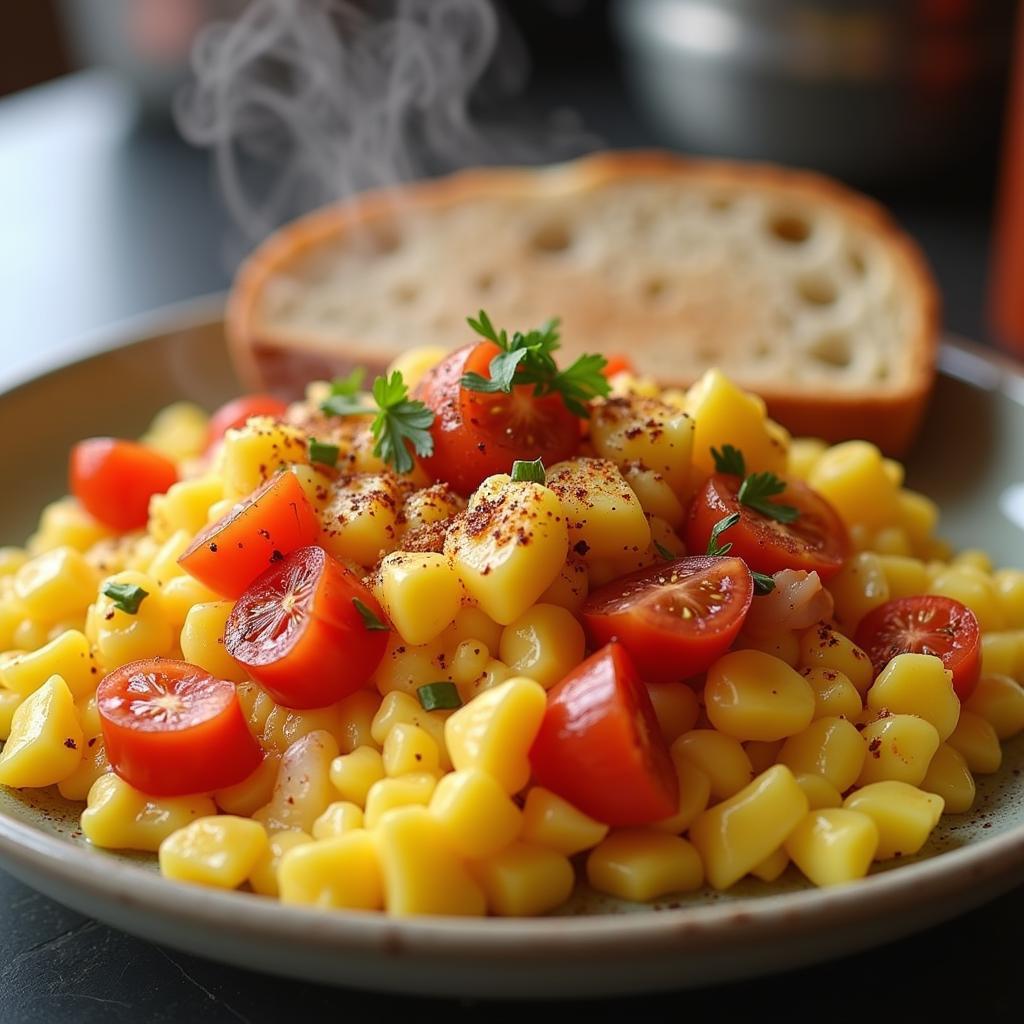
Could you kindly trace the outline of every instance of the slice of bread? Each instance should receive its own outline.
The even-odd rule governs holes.
[[[464,318],[484,307],[497,325],[526,330],[555,315],[562,318],[564,359],[585,351],[627,354],[640,372],[672,384],[687,385],[713,364],[765,398],[773,415],[794,432],[837,440],[861,436],[896,454],[907,449],[919,421],[933,378],[938,316],[937,290],[918,248],[874,202],[818,175],[767,166],[691,160],[662,153],[617,151],[543,169],[482,169],[375,193],[309,214],[279,231],[259,247],[242,268],[228,303],[228,334],[240,374],[250,387],[294,392],[308,379],[337,373],[357,363],[380,369],[405,347],[427,343],[455,347],[472,339]]]

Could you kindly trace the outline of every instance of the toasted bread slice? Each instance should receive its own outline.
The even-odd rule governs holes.
[[[283,228],[259,247],[241,270],[229,301],[228,332],[237,366],[249,386],[294,393],[305,381],[361,364],[380,369],[405,347],[427,343],[455,347],[471,339],[464,317],[485,307],[497,325],[525,329],[556,315],[562,318],[564,358],[586,351],[627,354],[641,373],[686,386],[713,364],[766,399],[772,415],[794,432],[836,440],[861,436],[898,455],[913,438],[933,379],[938,316],[937,289],[917,247],[873,201],[819,175],[767,166],[692,160],[663,153],[617,151],[543,169],[482,169],[375,193],[314,212]]]

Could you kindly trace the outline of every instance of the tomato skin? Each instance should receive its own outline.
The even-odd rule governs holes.
[[[107,757],[115,772],[136,789],[153,796],[177,796],[214,791],[243,781],[259,764],[264,754],[248,727],[232,682],[216,679],[201,668],[182,661],[159,658],[130,663],[106,675],[97,688],[96,696]]]
[[[686,557],[643,569],[611,582],[588,595],[580,614],[594,646],[617,639],[628,652],[644,682],[681,682],[704,671],[730,647],[741,629],[753,597],[753,579],[743,560],[729,556],[704,556]],[[690,593],[704,613],[684,619],[681,608],[673,602],[673,596]]]
[[[176,466],[171,460],[145,445],[130,441],[104,437],[84,440],[73,446],[69,461],[69,489],[91,515],[102,524],[122,532],[146,527],[150,498],[167,491],[178,479]]]
[[[892,658],[902,652],[935,654],[953,674],[953,687],[961,702],[966,701],[973,691],[981,675],[981,654],[980,627],[974,613],[963,604],[953,599],[937,595],[919,595],[891,600],[869,612],[858,625],[853,641],[869,655],[876,677]]]
[[[664,819],[678,810],[678,779],[647,690],[622,644],[610,643],[585,660],[548,693],[548,709],[530,752],[534,780],[597,820],[614,827],[644,825]]]
[[[721,519],[738,511],[741,516],[740,521],[721,536],[721,543],[732,543],[731,555],[744,559],[752,570],[770,574],[786,569],[816,571],[823,582],[838,573],[850,552],[849,538],[844,524],[828,502],[802,481],[786,479],[786,490],[771,500],[797,507],[801,515],[791,524],[782,524],[739,503],[737,496],[741,481],[739,477],[726,474],[713,474],[692,500],[685,530],[685,542],[689,551],[705,551],[713,528]]]
[[[229,401],[216,410],[211,417],[208,427],[208,449],[216,445],[223,437],[228,430],[243,426],[250,417],[257,416],[282,417],[288,409],[287,403],[266,394],[253,394],[238,397]]]
[[[603,375],[608,378],[620,373],[627,372],[631,374],[636,374],[635,366],[631,359],[626,355],[621,353],[607,355],[606,364],[602,371]]]
[[[219,520],[201,531],[178,560],[184,571],[224,597],[236,598],[269,566],[294,550],[313,544],[319,530],[319,521],[297,478],[291,472],[282,472],[270,480]]]
[[[514,460],[542,458],[547,467],[570,457],[579,449],[580,421],[567,409],[558,394],[535,399],[532,386],[515,386],[511,395],[478,393],[461,388],[460,380],[464,373],[474,372],[488,378],[490,362],[501,350],[491,342],[486,341],[461,347],[428,372],[418,386],[416,394],[436,415],[431,431],[434,443],[433,455],[420,460],[429,474],[448,483],[459,493],[467,497],[487,476],[509,472]]]
[[[384,624],[388,621],[372,592],[350,571],[321,548],[314,546],[298,549],[259,576],[239,598],[226,624],[225,648],[279,704],[296,709],[318,708],[332,704],[366,685],[384,655],[390,629],[369,630],[353,602],[360,601]]]

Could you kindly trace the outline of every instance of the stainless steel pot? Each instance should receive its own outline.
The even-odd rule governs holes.
[[[968,156],[997,130],[1017,0],[662,0],[614,0],[613,15],[624,50],[628,75],[651,119],[669,141],[691,150],[745,158],[761,158],[820,168],[850,179],[869,180],[907,176]]]

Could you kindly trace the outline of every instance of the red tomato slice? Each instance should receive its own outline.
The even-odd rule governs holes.
[[[417,397],[432,409],[436,417],[431,428],[434,445],[433,455],[421,461],[425,468],[438,479],[448,482],[457,492],[467,496],[488,476],[509,471],[515,460],[541,458],[547,466],[570,457],[577,451],[580,440],[580,422],[566,407],[559,395],[534,398],[532,386],[518,386],[509,394],[489,394],[465,390],[459,382],[463,374],[473,372],[489,378],[489,363],[501,350],[490,341],[466,346],[454,352],[425,375],[417,390]]]
[[[953,686],[961,701],[965,701],[973,691],[981,673],[980,627],[974,613],[960,602],[943,596],[922,595],[891,600],[869,612],[860,622],[854,640],[870,657],[876,675],[883,670],[891,659],[902,653],[919,653],[937,656],[953,674]]]
[[[706,670],[733,643],[742,625],[754,595],[751,572],[741,559],[728,556],[694,556],[652,566],[616,580],[590,594],[580,613],[595,646],[616,639],[626,648],[645,683],[683,681]]]
[[[621,354],[612,354],[607,357],[606,364],[602,372],[608,378],[623,372],[635,373],[635,367],[632,361],[627,355]]]
[[[199,533],[178,561],[188,573],[218,593],[228,597],[237,597],[268,567],[296,549],[310,545],[315,541],[319,528],[318,518],[296,477],[291,472],[282,472],[266,483],[222,518]]]
[[[287,403],[267,394],[254,394],[236,398],[222,405],[211,417],[208,428],[208,448],[216,445],[228,430],[243,426],[250,417],[259,416],[282,417],[288,409]]]
[[[723,474],[713,474],[692,501],[685,533],[686,548],[691,551],[705,551],[713,528],[721,519],[738,511],[741,516],[740,521],[721,536],[721,543],[732,543],[731,555],[743,558],[752,569],[769,575],[784,569],[816,571],[824,582],[839,571],[849,553],[849,539],[843,522],[825,499],[800,480],[786,480],[786,491],[771,500],[798,508],[800,514],[792,523],[784,524],[739,503],[737,496],[741,481],[739,477]]]
[[[320,548],[313,546],[296,550],[255,580],[237,601],[227,623],[225,635],[226,649],[278,702],[290,708],[314,708],[329,705],[366,685],[384,654],[390,628],[375,597],[354,574]],[[379,624],[378,628],[359,611],[359,603]]]
[[[93,438],[79,442],[72,450],[69,462],[69,487],[72,493],[95,519],[112,529],[126,531],[143,528],[147,523],[150,498],[166,491],[177,481],[177,469],[172,461],[149,447],[135,442],[110,438]]]
[[[613,827],[643,825],[664,819],[678,810],[678,779],[648,693],[623,645],[610,643],[584,661],[549,692],[547,712],[529,754],[535,780],[592,817]]]
[[[263,751],[249,730],[232,682],[216,679],[205,670],[183,661],[158,658],[127,664],[106,675],[95,692],[107,756],[115,772],[136,789],[154,796],[174,796],[213,791],[243,781],[260,763]]]

